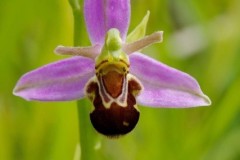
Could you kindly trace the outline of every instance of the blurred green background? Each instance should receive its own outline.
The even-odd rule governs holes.
[[[240,0],[132,0],[132,11],[130,31],[138,24],[147,11],[151,11],[147,32],[149,34],[158,30],[164,30],[164,43],[156,44],[144,50],[144,53],[180,70],[187,72],[198,80],[203,90],[211,99],[213,103],[211,107],[206,107],[183,109],[172,109],[139,107],[141,114],[140,120],[136,128],[128,135],[118,139],[109,139],[101,137],[102,142],[99,152],[99,159],[110,160],[155,160],[159,159],[172,160],[235,160],[240,159],[240,35]],[[73,160],[79,137],[76,102],[66,102],[62,103],[52,102],[28,102],[12,95],[12,89],[21,75],[42,65],[64,58],[53,53],[54,48],[60,44],[71,46],[73,42],[73,21],[72,12],[67,0],[44,0],[40,1],[24,0],[0,0],[0,69],[1,73],[0,84],[0,160]],[[90,44],[87,36],[83,35],[84,46]],[[83,25],[82,31],[86,31]]]

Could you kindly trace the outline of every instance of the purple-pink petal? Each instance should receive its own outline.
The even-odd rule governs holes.
[[[116,28],[120,31],[122,39],[125,40],[127,31],[128,29],[130,17],[130,0],[85,0],[84,3],[84,14],[88,32],[91,40],[92,44],[103,44],[104,42],[105,35],[108,30],[112,28]]]
[[[84,97],[84,89],[85,85],[90,78],[94,75],[94,62],[92,59],[78,56],[79,57],[74,57],[49,64],[27,73],[21,77],[14,89],[14,94],[23,98],[27,100],[52,101],[66,101],[79,99]]]
[[[172,107],[179,108],[188,107],[205,106],[210,105],[211,102],[207,96],[202,92],[198,83],[194,78],[189,75],[185,73],[170,67],[155,60],[147,56],[140,53],[134,53],[130,55],[130,72],[134,75],[139,78],[143,85],[144,89],[142,93],[137,97],[137,102],[142,105],[146,106],[157,107]]]

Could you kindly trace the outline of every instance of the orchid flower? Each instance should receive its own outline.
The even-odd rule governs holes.
[[[128,37],[126,35],[128,30],[130,15],[130,0],[85,0],[84,5],[84,12],[86,25],[92,45],[88,47],[70,47],[58,46],[55,50],[56,53],[64,55],[73,55],[73,57],[58,61],[44,66],[29,72],[22,76],[15,87],[13,93],[27,100],[48,101],[65,101],[78,100],[87,97],[92,101],[94,108],[90,115],[91,122],[96,130],[101,133],[108,136],[114,136],[123,135],[129,132],[134,128],[138,121],[140,114],[136,104],[152,107],[183,108],[210,105],[211,101],[201,90],[197,81],[189,75],[159,62],[139,52],[142,49],[154,43],[162,41],[162,36],[163,32],[159,31],[144,37],[149,11],[142,21]]]

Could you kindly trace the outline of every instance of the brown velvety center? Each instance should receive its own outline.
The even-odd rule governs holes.
[[[113,98],[117,98],[122,92],[122,88],[124,75],[119,73],[115,71],[109,71],[109,72],[102,76],[103,81],[106,91],[107,89],[108,94],[112,96]]]
[[[101,107],[101,105],[99,102],[94,104],[98,104],[100,106],[95,106],[95,110],[90,114],[90,118],[93,125],[96,130],[101,133],[109,137],[116,137],[129,133],[136,125],[139,119],[140,112],[139,114],[138,110],[133,106],[136,104],[135,98],[130,94],[128,96],[128,105],[127,107],[123,107],[118,105],[114,102],[112,104],[110,108],[108,109],[104,108],[106,107]],[[99,98],[95,98],[95,102],[97,102],[96,100]]]

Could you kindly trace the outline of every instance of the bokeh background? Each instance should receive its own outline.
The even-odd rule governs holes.
[[[164,30],[164,43],[156,44],[144,50],[144,53],[165,63],[188,73],[195,77],[199,82],[203,90],[211,99],[213,104],[209,107],[204,107],[184,109],[172,109],[140,107],[141,115],[138,125],[129,135],[116,139],[108,139],[101,136],[101,145],[99,151],[99,159],[110,160],[155,160],[159,159],[172,160],[236,160],[240,159],[240,31],[240,0],[132,0],[132,11],[130,31],[139,23],[149,9],[151,13],[147,33],[149,34],[158,30]],[[76,102],[28,102],[12,95],[12,89],[21,75],[42,65],[64,58],[64,56],[58,56],[53,53],[53,49],[60,44],[71,46],[73,42],[73,21],[72,12],[67,0],[43,0],[39,1],[29,0],[0,0],[0,7],[0,122],[0,160],[73,160],[79,137]],[[86,34],[81,37],[84,45],[90,45],[89,40]],[[81,31],[86,32],[83,25]]]

